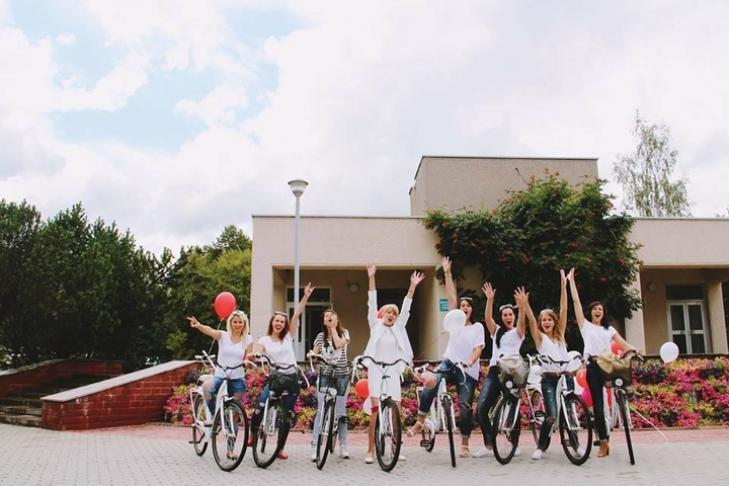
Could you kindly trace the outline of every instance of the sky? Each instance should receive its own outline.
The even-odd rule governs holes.
[[[614,183],[613,166],[620,154],[630,153],[635,145],[631,132],[637,108],[645,119],[670,126],[673,147],[679,151],[678,176],[687,176],[692,215],[704,218],[727,213],[729,196],[723,186],[729,178],[729,55],[728,2],[719,1],[457,1],[451,2],[393,1],[133,0],[0,0],[0,199],[30,202],[47,218],[79,201],[90,216],[132,231],[139,244],[150,251],[211,243],[228,223],[252,232],[251,214],[293,214],[294,201],[286,182],[301,177],[310,183],[301,201],[303,215],[409,215],[409,192],[421,155],[599,157],[599,172],[621,208],[621,187]]]

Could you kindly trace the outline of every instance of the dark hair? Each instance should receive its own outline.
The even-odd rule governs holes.
[[[278,315],[284,317],[285,321],[285,326],[278,337],[280,339],[284,339],[287,332],[289,332],[289,324],[290,324],[288,315],[284,312],[276,311],[272,316],[269,321],[267,333],[269,336],[273,335],[273,324],[274,318]]]
[[[341,321],[338,316],[337,312],[330,308],[324,311],[322,315],[323,320],[325,313],[331,313],[337,316],[337,323],[336,330],[337,334],[340,338],[343,337],[344,329]],[[329,329],[325,324],[323,327],[323,336],[325,340],[329,340]]]
[[[503,318],[502,321],[502,325],[498,329],[495,338],[496,347],[500,347],[501,339],[507,331],[505,325],[503,325]],[[510,304],[505,304],[499,307],[500,317],[504,310],[510,309],[514,313],[516,318],[517,308]]]
[[[472,310],[470,316],[468,317],[468,321],[472,323],[474,322],[473,319],[473,314],[474,302],[472,297],[466,296],[461,296],[458,300],[458,304],[460,308],[460,305],[463,300],[464,301],[468,303],[471,307]]]
[[[592,311],[597,305],[602,306],[603,310],[603,315],[601,319],[600,324],[603,328],[607,329],[609,327],[609,323],[607,317],[607,311],[605,305],[600,301],[594,301],[588,304],[588,314],[590,322],[592,321]]]

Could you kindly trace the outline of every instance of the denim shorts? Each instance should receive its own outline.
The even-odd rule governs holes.
[[[235,394],[239,394],[242,396],[245,392],[246,388],[246,384],[245,380],[241,379],[228,379],[228,396],[234,396]],[[214,398],[218,391],[224,380],[223,378],[219,377],[213,377],[213,380],[211,388],[211,394]]]

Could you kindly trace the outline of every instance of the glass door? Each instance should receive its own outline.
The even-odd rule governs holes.
[[[679,347],[680,354],[704,354],[709,352],[704,303],[702,300],[689,300],[685,301],[668,301],[669,329],[672,341]]]

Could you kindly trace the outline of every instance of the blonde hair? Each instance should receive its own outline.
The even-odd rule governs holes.
[[[400,312],[398,307],[394,304],[387,304],[382,306],[379,310],[378,314],[384,317],[385,312],[392,309],[398,317]]]
[[[551,309],[546,309],[540,310],[538,321],[538,329],[542,332],[546,334],[542,326],[542,317],[545,315],[549,316],[553,321],[554,325],[552,329],[552,336],[548,336],[552,339],[555,339],[561,342],[565,342],[564,338],[565,337],[558,332],[558,325],[559,319],[556,313]]]
[[[248,317],[244,311],[240,310],[234,310],[229,316],[226,321],[226,329],[229,335],[233,336],[232,325],[232,321],[234,317],[238,317],[242,319],[244,323],[244,327],[241,332],[241,336],[245,336],[249,331],[249,321]]]

